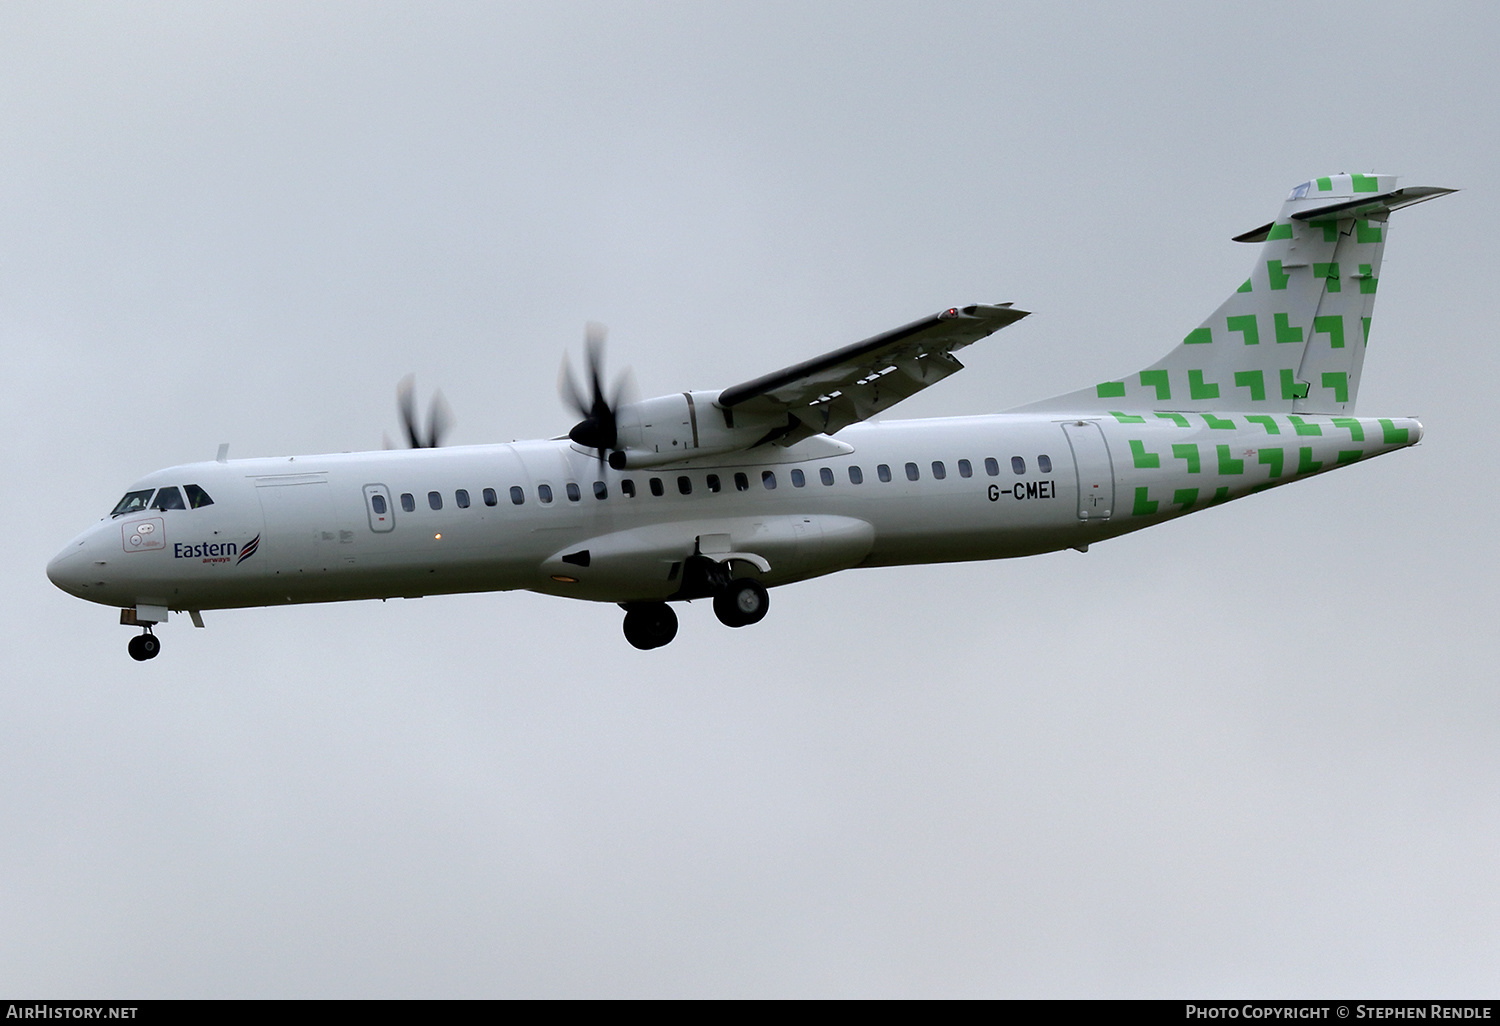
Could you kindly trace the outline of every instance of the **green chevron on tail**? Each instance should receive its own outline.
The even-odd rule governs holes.
[[[1236,237],[1235,241],[1262,244],[1250,275],[1203,324],[1189,332],[1163,359],[1138,372],[1020,408],[1017,412],[1202,411],[1242,411],[1254,414],[1347,414],[1354,411],[1391,211],[1455,191],[1436,187],[1398,187],[1395,175],[1339,174],[1315,178],[1294,188],[1274,221]]]

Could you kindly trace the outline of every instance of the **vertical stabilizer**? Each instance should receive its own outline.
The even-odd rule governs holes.
[[[1117,410],[1197,411],[1236,410],[1256,412],[1347,414],[1354,410],[1391,211],[1453,190],[1428,187],[1397,188],[1395,175],[1341,174],[1313,179],[1294,188],[1275,220],[1234,240],[1262,244],[1250,277],[1209,317],[1159,362],[1134,374],[1021,408],[1027,411],[1083,412]]]

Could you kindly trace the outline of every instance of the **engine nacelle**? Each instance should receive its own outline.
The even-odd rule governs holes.
[[[750,418],[716,405],[719,390],[677,393],[623,405],[616,413],[617,449],[610,454],[609,463],[615,469],[638,469],[747,449],[785,429],[787,422],[785,414]]]

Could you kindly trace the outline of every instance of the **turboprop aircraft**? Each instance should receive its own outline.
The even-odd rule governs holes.
[[[563,391],[583,417],[566,436],[539,441],[437,448],[445,411],[438,405],[424,434],[407,389],[401,403],[411,450],[229,460],[223,445],[216,460],[163,469],[132,484],[108,515],[67,545],[46,567],[51,581],[74,596],[122,609],[121,623],[141,628],[128,647],[138,661],[160,652],[154,628],[178,610],[203,627],[202,610],[517,589],[621,605],[627,641],[641,650],[666,645],[679,629],[672,603],[703,598],[730,628],[755,624],[768,613],[768,588],[851,568],[1016,557],[1090,545],[1198,510],[1417,443],[1423,430],[1416,419],[1353,415],[1391,212],[1454,190],[1398,186],[1394,175],[1339,174],[1313,179],[1294,188],[1274,220],[1235,239],[1261,246],[1249,278],[1158,362],[1140,371],[997,415],[873,423],[868,419],[962,368],[954,353],[1028,315],[1008,304],[955,307],[813,359],[719,391],[687,391],[634,402],[606,393],[597,335],[590,343],[587,393],[566,373]]]

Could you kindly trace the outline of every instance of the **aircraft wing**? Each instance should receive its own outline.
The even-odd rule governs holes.
[[[823,355],[722,391],[716,403],[732,414],[741,411],[757,419],[783,413],[788,419],[788,431],[776,441],[788,446],[816,434],[831,434],[874,415],[964,367],[952,353],[1028,315],[1007,303],[953,308]]]

